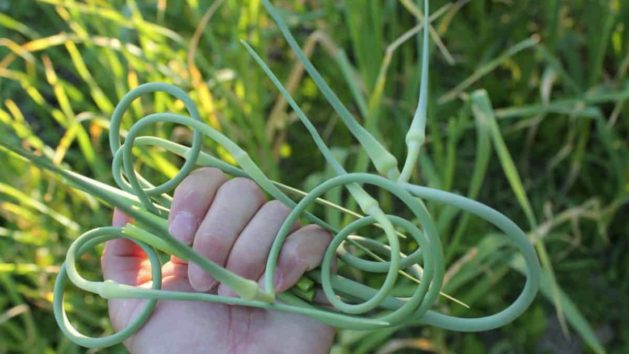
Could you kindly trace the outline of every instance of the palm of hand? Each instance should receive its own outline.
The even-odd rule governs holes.
[[[132,353],[288,353],[328,353],[334,334],[333,329],[315,320],[298,315],[252,308],[200,302],[161,301],[148,321],[126,344]],[[141,300],[116,300],[110,302],[110,315],[116,328],[123,328],[134,316],[134,309],[139,309]],[[164,289],[179,291],[194,291],[185,275],[185,265],[175,265],[177,275],[165,277],[163,284]],[[164,268],[172,268],[171,263]]]

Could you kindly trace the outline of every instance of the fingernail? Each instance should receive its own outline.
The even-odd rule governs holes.
[[[192,214],[188,212],[183,211],[176,214],[169,226],[169,233],[177,239],[187,244],[191,243],[193,239],[195,228],[195,222]]]

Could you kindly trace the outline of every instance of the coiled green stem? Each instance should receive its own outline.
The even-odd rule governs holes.
[[[394,181],[378,175],[363,173],[348,173],[339,168],[337,176],[321,184],[296,203],[275,183],[266,177],[245,151],[221,133],[202,123],[194,106],[183,91],[167,84],[149,83],[134,89],[119,103],[112,118],[112,127],[118,128],[124,113],[134,99],[145,93],[164,91],[183,100],[192,118],[171,113],[156,113],[142,118],[131,127],[123,143],[119,139],[119,130],[112,130],[110,134],[114,155],[112,170],[121,190],[103,185],[82,176],[56,170],[77,187],[100,197],[134,217],[137,221],[122,228],[104,227],[87,232],[72,244],[55,286],[54,309],[56,319],[63,332],[76,343],[88,347],[108,346],[121,342],[136,332],[150,316],[157,300],[206,301],[292,312],[312,317],[336,327],[367,330],[400,325],[424,324],[462,331],[484,330],[504,325],[522,313],[534,298],[539,280],[539,264],[534,251],[523,232],[501,213],[475,201],[444,191]],[[227,173],[253,179],[269,194],[293,209],[280,229],[272,246],[265,271],[265,289],[261,289],[255,282],[243,278],[210,261],[168,234],[165,216],[169,206],[160,204],[166,194],[196,166],[219,167]],[[422,199],[448,204],[479,216],[500,228],[524,256],[527,266],[527,280],[522,292],[513,304],[497,314],[476,319],[451,317],[429,310],[437,299],[442,284],[444,269],[441,243],[431,216],[422,203]],[[336,233],[327,250],[320,270],[307,275],[322,287],[332,309],[306,303],[289,292],[277,295],[272,292],[272,281],[281,248],[294,222],[302,216]],[[69,322],[63,308],[63,293],[68,279],[77,287],[108,299],[121,298],[148,298],[142,311],[127,328],[108,337],[91,338],[77,332]],[[98,282],[85,280],[75,266],[79,256],[104,241],[123,237],[138,243],[147,254],[152,265],[153,281],[150,289],[121,284],[111,281]],[[332,188],[343,187],[350,189],[357,195],[368,195],[362,185],[370,185],[388,191],[407,207],[421,226],[397,216],[385,214],[376,203],[366,207],[366,215],[338,230],[305,210]],[[202,293],[188,293],[161,290],[161,266],[157,252],[164,252],[198,264],[219,281],[231,287],[241,297],[235,298]],[[333,273],[331,265],[339,248],[362,228],[376,223],[386,232],[388,244],[353,236],[353,242],[362,243],[382,253],[388,252],[388,261],[375,261],[362,259],[348,252],[341,252],[340,261],[361,271],[385,273],[385,280],[378,290]],[[185,158],[185,162],[176,177],[159,186],[154,186],[134,170],[132,147],[142,145],[158,146]],[[156,137],[138,137],[139,132],[149,124],[170,123],[185,125],[194,131],[192,147],[185,147]],[[399,273],[405,269],[420,277],[420,283],[409,297],[397,297],[392,294]],[[229,165],[201,151],[200,141],[206,136],[230,152],[240,167]],[[400,228],[417,242],[419,248],[409,255],[402,254],[394,225]],[[39,163],[46,168],[54,167]]]
[[[277,78],[251,46],[243,42],[247,50],[286,99],[310,134],[336,175],[294,201],[286,192],[295,190],[269,179],[244,150],[223,134],[202,122],[197,108],[185,92],[174,86],[162,83],[144,84],[129,92],[116,107],[111,120],[109,140],[113,155],[112,172],[118,189],[63,169],[41,157],[35,156],[15,146],[6,147],[64,178],[68,183],[98,197],[133,217],[135,222],[124,227],[101,227],[82,234],[69,248],[66,260],[58,275],[54,290],[54,314],[60,329],[74,342],[85,347],[100,347],[114,345],[130,337],[148,320],[158,300],[203,301],[291,312],[311,317],[335,327],[363,330],[412,325],[428,325],[459,331],[482,331],[502,326],[519,316],[532,302],[538,289],[540,268],[536,253],[520,228],[501,213],[485,205],[458,195],[408,183],[424,140],[428,85],[428,1],[424,0],[425,17],[422,56],[422,74],[419,106],[407,135],[408,152],[402,173],[398,171],[397,160],[369,132],[357,123],[302,52],[281,17],[268,0],[262,2],[293,49],[337,113],[368,154],[380,174],[348,173],[336,160],[306,115]],[[241,277],[207,259],[169,234],[166,217],[170,207],[170,193],[195,167],[216,167],[231,175],[251,178],[268,194],[291,208],[271,247],[265,270],[263,288],[253,281]],[[527,266],[526,281],[522,291],[512,304],[496,314],[478,318],[457,318],[431,310],[440,293],[445,269],[441,241],[431,216],[423,204],[423,200],[447,204],[473,214],[495,225],[523,255]],[[323,307],[298,297],[297,292],[273,293],[273,280],[280,251],[295,221],[302,217],[325,228],[335,235],[325,252],[321,268],[305,275],[321,287],[331,307]],[[68,280],[77,287],[107,299],[126,298],[146,299],[138,316],[124,329],[107,337],[94,338],[81,334],[70,324],[63,305],[64,293]],[[110,281],[89,281],[82,277],[77,267],[79,257],[101,243],[118,238],[125,238],[137,243],[148,256],[152,271],[152,288],[130,286]],[[161,289],[161,268],[159,252],[175,256],[196,264],[238,294],[237,298],[203,293],[167,291]],[[133,147],[155,146],[182,157],[185,161],[176,175],[165,183],[155,186],[134,170]],[[320,199],[329,189],[346,187],[365,215],[346,225],[331,225],[306,210],[314,203],[331,204]],[[142,118],[131,127],[123,142],[120,135],[121,121],[133,101],[141,96],[156,92],[165,92],[182,101],[189,116],[170,113],[154,113]],[[138,135],[146,126],[163,123],[184,125],[193,131],[192,145],[188,147],[155,137]],[[386,190],[410,211],[415,222],[383,212],[376,200],[364,189],[365,185]],[[381,288],[376,289],[336,274],[332,266],[335,259],[359,271],[385,274]],[[225,149],[239,166],[233,166],[201,151],[203,139],[210,139]],[[417,287],[401,296],[396,289],[399,274],[417,278]],[[360,230],[373,224],[384,231],[387,243],[357,235]],[[400,238],[409,235],[419,246],[408,255],[401,252]],[[363,259],[349,252],[347,243],[357,246],[376,260]]]

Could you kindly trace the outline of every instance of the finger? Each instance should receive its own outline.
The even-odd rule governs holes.
[[[288,237],[281,250],[274,276],[274,287],[276,292],[282,292],[290,288],[296,284],[305,272],[309,271],[317,267],[321,264],[325,251],[331,240],[331,236],[327,231],[316,225],[308,225],[296,231]]]
[[[269,251],[276,236],[280,228],[290,212],[290,209],[276,199],[263,205],[255,215],[238,237],[229,255],[226,266],[227,269],[247,279],[256,280],[263,274]],[[218,290],[218,295],[229,296],[234,296],[235,294],[227,285],[221,284]]]
[[[226,178],[221,170],[214,168],[202,168],[195,171],[185,178],[175,190],[172,204],[169,216],[169,233],[179,240],[189,245],[192,243],[194,235],[200,223],[207,212],[210,206],[218,188],[225,182]]]
[[[163,279],[171,278],[175,278],[179,280],[185,280],[185,282],[189,284],[188,279],[188,263],[184,263],[174,262],[170,261],[172,262],[168,262],[162,266],[162,275]],[[190,287],[188,284],[188,289]]]
[[[135,243],[129,240],[123,238],[119,238],[106,242],[103,254],[101,258],[101,267],[103,274],[104,280],[112,280],[121,283],[131,285],[136,285],[144,281],[144,276],[140,276],[142,272],[144,262],[147,258],[142,249]],[[112,225],[116,227],[122,227],[131,221],[131,218],[118,209],[114,209]]]
[[[234,178],[221,186],[217,192],[214,200],[195,235],[193,243],[193,249],[210,260],[223,267],[238,236],[264,202],[264,195],[258,186],[251,180],[244,178]],[[190,283],[196,291],[209,291],[217,282],[196,264],[190,264],[188,270]]]

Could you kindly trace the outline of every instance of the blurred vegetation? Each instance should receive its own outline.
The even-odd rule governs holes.
[[[365,333],[340,331],[334,353],[438,352],[443,353],[629,353],[629,274],[627,204],[629,197],[629,75],[629,2],[618,0],[533,1],[431,0],[432,39],[428,141],[412,181],[474,197],[512,217],[534,241],[545,269],[541,296],[522,317],[504,328],[480,334],[464,334],[423,327]],[[107,139],[108,118],[122,94],[148,80],[174,83],[192,94],[206,120],[243,146],[271,177],[306,191],[330,174],[302,126],[238,41],[244,38],[263,54],[350,171],[368,170],[366,160],[298,62],[257,0],[208,1],[0,0],[0,140],[18,136],[23,144],[80,173],[113,185]],[[399,157],[404,155],[404,136],[417,102],[419,68],[414,31],[421,13],[413,0],[276,0],[298,39],[323,75],[356,116]],[[52,315],[51,294],[54,278],[69,243],[84,230],[109,223],[110,208],[2,150],[0,155],[0,353],[83,353],[58,331]],[[448,272],[445,291],[472,306],[470,310],[444,300],[438,305],[441,311],[473,317],[502,309],[521,290],[520,261],[492,227],[448,207],[429,204],[444,241]],[[70,314],[81,330],[98,335],[111,332],[104,301],[78,292],[70,292],[66,301]],[[144,151],[137,167],[158,180],[173,175],[181,161],[157,150]],[[167,110],[182,112],[182,104],[163,94],[136,101],[126,124],[148,113]],[[186,144],[191,136],[184,128],[165,125],[150,133]],[[97,277],[98,254],[85,258],[83,267]],[[473,99],[487,94],[494,108],[481,106]],[[229,161],[228,155],[208,142],[206,149]],[[121,346],[88,352],[122,353]],[[330,211],[328,217],[341,224],[341,217]],[[387,194],[380,201],[394,209]]]

